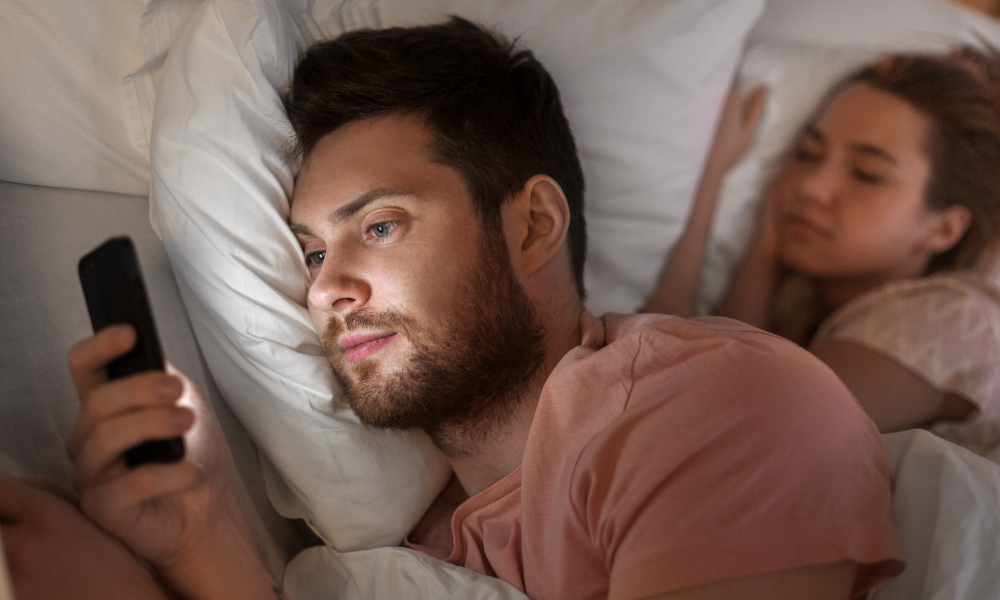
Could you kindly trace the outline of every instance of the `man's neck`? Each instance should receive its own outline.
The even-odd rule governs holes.
[[[511,405],[516,407],[505,421],[492,429],[484,436],[478,431],[458,431],[454,430],[441,432],[453,439],[461,439],[462,452],[448,452],[448,459],[462,488],[469,497],[479,493],[513,472],[521,463],[528,436],[542,390],[552,371],[567,353],[580,344],[581,334],[580,317],[583,311],[582,305],[557,307],[555,318],[545,319],[545,359],[519,400]]]

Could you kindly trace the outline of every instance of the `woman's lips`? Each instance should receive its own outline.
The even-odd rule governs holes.
[[[363,333],[353,334],[343,337],[339,342],[340,347],[345,351],[345,356],[348,362],[351,363],[358,361],[368,356],[391,342],[398,334],[394,332],[381,332],[379,333]]]
[[[827,238],[831,235],[829,230],[819,225],[810,219],[801,215],[792,214],[787,217],[787,223],[790,229],[800,233],[804,233],[821,236]]]

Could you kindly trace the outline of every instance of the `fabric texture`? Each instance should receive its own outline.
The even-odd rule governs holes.
[[[853,300],[825,320],[810,344],[811,348],[838,341],[858,344],[888,357],[943,392],[956,394],[970,401],[978,410],[966,420],[959,423],[942,422],[931,426],[930,430],[946,439],[980,453],[1000,443],[1000,292],[989,283],[970,274],[948,274],[893,282]]]
[[[884,451],[877,430],[844,386],[820,362],[790,342],[729,319],[706,318],[689,321],[673,317],[645,315],[625,317],[611,315],[583,332],[594,344],[575,348],[558,364],[543,388],[520,468],[459,506],[452,520],[455,547],[447,561],[506,580],[534,599],[581,598],[639,599],[712,581],[762,574],[802,566],[852,560],[860,564],[853,596],[858,597],[882,578],[898,574],[902,566],[890,515],[890,486]],[[594,331],[605,326],[606,336]]]
[[[0,181],[33,185],[147,196],[150,188],[148,154],[131,145],[120,84],[131,58],[140,51],[139,19],[147,3],[143,0],[96,1],[67,3],[63,0],[4,0],[0,13],[0,95]]]
[[[886,581],[873,590],[868,600],[960,599],[965,600],[994,600],[1000,587],[1000,493],[1000,466],[922,429],[882,435],[886,449],[893,485],[893,522],[903,549],[907,568],[900,576]]]

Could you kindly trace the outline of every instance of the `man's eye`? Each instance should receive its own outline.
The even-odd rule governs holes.
[[[367,232],[376,238],[383,238],[389,235],[396,225],[394,222],[377,222],[368,227]]]
[[[325,258],[325,251],[320,251],[311,253],[306,256],[306,263],[307,267],[320,266]]]

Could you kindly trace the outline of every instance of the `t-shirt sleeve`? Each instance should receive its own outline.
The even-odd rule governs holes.
[[[653,327],[644,331],[633,367],[633,380],[625,412],[586,446],[571,474],[568,517],[551,522],[552,536],[584,537],[591,548],[597,548],[609,575],[609,599],[616,600],[643,598],[713,581],[764,574],[792,568],[850,560],[860,564],[854,594],[859,596],[880,579],[897,574],[903,569],[892,523],[890,484],[884,451],[878,431],[832,372],[799,347],[762,332],[725,325],[727,335],[705,334],[706,326],[663,332]]]
[[[823,326],[812,343],[812,348],[834,341],[855,343],[890,358],[941,391],[960,395],[974,404],[978,411],[969,422],[1000,420],[1000,298],[957,278],[936,277],[910,281],[891,286],[833,315]]]

